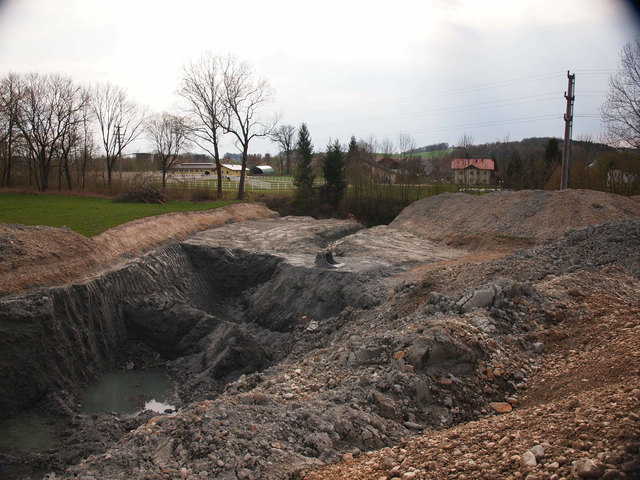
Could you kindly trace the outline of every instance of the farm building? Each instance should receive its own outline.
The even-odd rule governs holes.
[[[492,178],[495,168],[494,159],[466,159],[456,158],[451,161],[451,166],[454,176],[454,183],[468,185],[486,185],[492,183]]]
[[[227,178],[236,176],[240,176],[242,170],[242,166],[241,165],[233,164],[221,164],[222,176],[223,178]]]
[[[271,166],[267,165],[258,165],[260,166],[256,166],[252,167],[249,171],[249,174],[254,175],[275,175],[275,171]]]
[[[214,163],[182,163],[177,166],[176,170],[178,173],[196,175],[214,175],[216,168]]]
[[[177,166],[177,172],[179,173],[191,175],[215,176],[216,172],[216,167],[214,163],[184,163]],[[229,164],[221,164],[222,178],[227,178],[240,176],[240,173],[242,169],[241,165]]]

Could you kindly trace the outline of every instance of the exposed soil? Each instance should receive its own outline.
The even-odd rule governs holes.
[[[293,218],[267,219],[273,213],[264,207],[247,205],[231,216],[266,219],[226,225],[208,230],[179,244],[203,273],[208,285],[220,285],[212,307],[188,304],[182,296],[187,284],[169,288],[160,283],[157,292],[128,299],[123,310],[144,334],[161,343],[168,336],[161,322],[183,330],[172,346],[149,343],[152,348],[185,349],[169,364],[175,376],[183,376],[183,398],[190,400],[178,413],[155,417],[128,433],[107,438],[97,430],[112,432],[119,419],[101,419],[90,433],[86,423],[74,440],[101,439],[91,456],[64,471],[68,464],[45,454],[41,459],[63,478],[314,479],[515,479],[536,480],[640,478],[640,201],[591,191],[533,192],[524,191],[473,196],[449,193],[414,203],[389,226],[365,230],[353,222]],[[66,251],[59,244],[74,234],[53,229],[2,226],[0,252],[21,276],[6,291],[57,281],[47,270],[60,261],[65,280],[94,273],[118,260],[200,229],[197,225],[171,234],[185,214],[174,214],[147,244],[148,224],[126,225],[100,240],[82,240]],[[344,269],[314,268],[315,251],[330,246]],[[109,253],[75,268],[73,251],[89,257],[99,241]],[[152,255],[139,265],[161,277],[161,262]],[[2,271],[2,289],[12,272]],[[205,280],[188,278],[196,288]],[[234,323],[232,316],[242,313],[242,321]],[[172,249],[156,254],[162,260]]]
[[[87,238],[68,229],[60,229],[49,227],[0,224],[0,295],[23,291],[34,287],[76,281],[105,269],[127,258],[131,258],[168,242],[181,240],[194,233],[221,224],[269,217],[277,214],[259,203],[240,203],[206,211],[175,213],[143,218],[120,225],[91,238]]]
[[[624,197],[591,190],[570,190],[558,191],[525,190],[515,192],[505,191],[482,195],[471,195],[460,193],[447,193],[415,202],[404,210],[389,226],[408,231],[423,238],[473,250],[483,249],[490,250],[528,247],[548,243],[569,230],[602,223],[640,217],[640,202],[637,197]]]

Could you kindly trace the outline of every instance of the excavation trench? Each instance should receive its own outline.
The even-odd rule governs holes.
[[[388,262],[354,261],[339,270],[314,267],[315,253],[333,240],[361,228],[344,221],[334,228],[322,228],[294,253],[270,250],[261,245],[257,248],[227,248],[225,235],[217,239],[207,235],[167,246],[82,283],[37,290],[26,295],[4,297],[0,302],[0,359],[2,363],[0,412],[14,422],[12,429],[47,440],[33,448],[18,438],[10,450],[3,447],[0,462],[3,475],[8,477],[59,469],[92,453],[103,451],[123,434],[156,414],[147,410],[172,411],[191,402],[215,398],[229,382],[279,363],[290,351],[303,324],[301,319],[318,324],[341,313],[347,305],[364,310],[379,303],[392,283],[389,275],[395,271]],[[165,386],[165,397],[158,401],[155,391],[135,391],[134,387],[166,372],[174,390]],[[133,402],[133,406],[104,407],[104,399],[128,381],[132,384],[118,395],[118,402]],[[105,382],[105,373],[113,383],[94,395],[101,405],[90,407],[87,387],[100,388],[96,381]],[[146,403],[154,400],[162,406],[152,409]],[[137,376],[137,380],[123,380],[128,376]]]

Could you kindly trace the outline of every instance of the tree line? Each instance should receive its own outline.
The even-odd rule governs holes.
[[[265,109],[274,97],[269,81],[258,76],[250,65],[231,55],[204,54],[184,68],[177,92],[183,103],[179,112],[150,114],[127,95],[126,90],[110,83],[83,86],[60,74],[6,74],[0,81],[0,185],[9,187],[14,183],[16,162],[26,165],[28,183],[43,191],[49,189],[56,174],[58,188],[84,188],[88,169],[95,166],[94,159],[100,154],[105,185],[111,187],[114,171],[122,162],[122,151],[142,134],[146,135],[152,142],[164,185],[179,156],[193,143],[212,157],[217,167],[219,196],[222,192],[220,144],[224,136],[231,136],[237,148],[242,167],[237,198],[244,198],[249,145],[254,138],[268,137],[279,146],[280,171],[286,174],[295,173],[300,197],[310,198],[317,193],[313,181],[313,152],[308,129],[278,124],[278,119],[265,116]],[[337,205],[348,184],[356,191],[366,189],[372,180],[382,183],[388,180],[374,164],[381,163],[399,167],[404,185],[414,183],[429,174],[445,177],[447,155],[426,160],[417,154],[446,148],[449,144],[438,144],[417,148],[409,136],[400,136],[396,147],[388,139],[374,146],[374,142],[352,139],[346,151],[336,140],[327,146],[322,169],[325,185],[321,190],[328,205]],[[638,37],[624,47],[618,72],[610,80],[610,90],[601,112],[608,143],[626,156],[608,159],[607,172],[618,170],[637,179],[634,156],[640,145],[640,42]],[[552,138],[544,148],[509,148],[506,141],[475,147],[470,136],[463,136],[452,155],[495,158],[498,168],[498,177],[507,188],[548,188],[554,180],[560,157],[558,140]],[[579,157],[594,157],[596,149],[583,145],[576,148]],[[584,174],[572,186],[588,183],[589,174]]]
[[[88,166],[99,153],[103,159],[104,184],[111,187],[115,170],[122,161],[122,151],[141,135],[145,135],[154,144],[154,151],[162,177],[163,187],[180,154],[193,142],[212,156],[218,168],[218,194],[221,196],[220,143],[224,134],[232,137],[241,155],[242,170],[237,197],[243,199],[249,145],[252,139],[272,135],[278,119],[263,117],[263,108],[272,100],[272,90],[267,80],[257,77],[250,65],[231,55],[217,56],[207,54],[185,67],[178,92],[183,102],[181,111],[174,113],[166,112],[151,114],[129,97],[125,89],[111,83],[100,83],[90,86],[79,85],[69,77],[58,74],[10,73],[0,80],[0,185],[10,187],[15,183],[16,162],[26,162],[29,183],[44,192],[50,188],[52,174],[58,172],[58,188],[84,188]]]

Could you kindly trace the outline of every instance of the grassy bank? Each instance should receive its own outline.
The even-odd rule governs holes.
[[[0,222],[29,225],[43,225],[57,227],[65,226],[76,232],[89,237],[96,235],[110,228],[135,219],[172,212],[197,211],[216,208],[235,202],[233,201],[219,201],[197,202],[177,201],[159,204],[117,203],[110,199],[104,198],[64,195],[5,193],[0,193]]]

